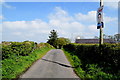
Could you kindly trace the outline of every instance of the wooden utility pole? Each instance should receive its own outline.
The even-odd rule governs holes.
[[[103,44],[103,30],[101,25],[100,30],[100,40],[99,41],[100,45]],[[104,6],[103,5],[103,0],[100,0],[100,7]]]

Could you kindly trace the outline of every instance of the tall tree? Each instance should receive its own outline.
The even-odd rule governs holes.
[[[49,38],[47,42],[48,43],[53,46],[54,46],[54,43],[57,39],[58,38],[57,31],[53,30],[51,31],[50,32]]]

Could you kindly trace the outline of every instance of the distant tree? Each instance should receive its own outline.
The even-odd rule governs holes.
[[[55,47],[60,49],[61,48],[65,45],[71,42],[70,41],[70,40],[66,38],[59,38],[55,41],[54,45]]]
[[[56,41],[58,37],[57,31],[54,30],[50,31],[50,33],[49,38],[47,42],[48,43],[51,45],[55,47],[54,44],[55,40]]]
[[[106,39],[112,39],[112,40],[120,42],[120,34],[115,34],[114,36],[110,35],[103,34],[103,38]],[[97,38],[97,36],[93,37],[96,38]]]
[[[66,43],[67,44],[71,43],[71,40],[67,38],[64,38]]]
[[[99,39],[99,37],[98,36],[94,36],[94,39]]]
[[[110,39],[114,40],[114,36],[110,35],[108,35],[108,39]]]
[[[103,38],[106,39],[107,39],[108,36],[105,34],[103,34]]]
[[[114,38],[116,41],[120,41],[120,34],[116,34],[115,33]]]
[[[103,38],[106,39],[110,39],[115,40],[114,37],[115,36],[103,34]]]

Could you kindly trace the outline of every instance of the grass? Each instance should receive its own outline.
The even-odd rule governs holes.
[[[79,61],[77,56],[73,56],[70,54],[73,54],[69,52],[64,50],[63,48],[63,52],[64,51],[66,57],[72,66],[73,67],[80,66],[80,61]],[[80,76],[78,73],[78,72],[77,68],[74,68],[74,70],[76,74],[76,76],[77,74],[79,78]],[[76,61],[79,63],[76,64],[73,59],[74,58],[75,59],[76,57]]]
[[[70,53],[69,53],[63,49],[64,52],[66,57],[72,66],[74,66],[73,63],[74,63],[71,57]]]
[[[27,70],[35,61],[43,57],[48,51],[52,49],[53,48],[43,47],[45,48],[38,49],[33,52],[31,52],[33,53],[27,56],[11,56],[11,58],[3,60],[2,63],[2,78],[9,78],[10,79],[17,78]]]

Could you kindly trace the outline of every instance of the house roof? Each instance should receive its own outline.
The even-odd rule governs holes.
[[[76,39],[75,43],[88,43],[86,44],[95,43],[99,43],[99,39]],[[116,42],[111,39],[104,39],[103,42],[106,43],[114,43]]]

